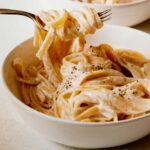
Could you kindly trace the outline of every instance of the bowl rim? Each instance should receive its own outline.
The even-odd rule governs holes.
[[[82,122],[66,119],[58,118],[51,116],[48,115],[38,111],[32,108],[25,104],[14,95],[10,90],[7,85],[5,80],[4,69],[5,64],[8,57],[14,49],[16,49],[18,46],[23,44],[23,43],[33,39],[34,38],[29,38],[20,43],[8,52],[4,57],[0,70],[1,71],[0,76],[0,80],[2,81],[1,83],[5,94],[7,92],[8,95],[4,94],[4,95],[7,99],[8,97],[14,101],[14,103],[15,103],[21,107],[26,111],[28,111],[33,114],[36,115],[41,118],[44,119],[54,122],[65,124],[77,125],[82,126],[110,126],[115,125],[115,126],[119,124],[126,124],[134,122],[136,122],[143,119],[148,118],[150,117],[150,113],[134,118],[125,120],[123,120],[115,122]],[[139,30],[128,27],[117,25],[106,24],[105,26],[107,26],[109,28],[118,28],[126,30],[134,31],[140,33],[138,34],[142,34],[150,39],[150,34],[144,32]]]
[[[78,4],[82,3],[86,5],[87,5],[91,6],[89,5],[94,6],[99,6],[97,5],[104,7],[110,7],[112,8],[117,7],[115,8],[119,7],[130,6],[136,5],[150,1],[148,0],[142,0],[125,3],[115,4],[103,4],[91,3],[83,2],[68,0],[65,1],[69,1],[71,3],[78,3]]]

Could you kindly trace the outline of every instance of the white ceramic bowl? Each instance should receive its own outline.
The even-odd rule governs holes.
[[[68,0],[39,0],[39,9],[45,9],[43,10],[54,9],[61,9],[63,8],[68,10],[72,10],[77,9],[81,7],[86,5],[91,7],[95,9],[96,11],[100,11],[104,10],[108,8],[112,8],[112,19],[107,23],[116,24],[127,26],[132,26],[140,23],[150,18],[150,0],[146,0],[136,1],[132,3],[120,4],[107,5],[101,4],[92,4],[84,3]]]
[[[16,87],[16,83],[14,71],[11,64],[13,59],[17,57],[21,57],[26,60],[26,64],[33,64],[37,60],[34,56],[36,50],[33,46],[31,38],[27,40],[12,50],[6,58],[1,69],[1,76],[2,84],[1,86],[6,94],[7,98],[11,99],[18,112],[27,124],[38,131],[44,137],[48,140],[51,140],[63,144],[70,146],[84,148],[97,148],[112,147],[121,145],[129,143],[139,139],[149,134],[150,134],[150,114],[135,119],[129,120],[121,121],[117,123],[85,123],[69,121],[48,116],[37,111],[29,107],[24,104],[19,100],[20,96],[17,88]],[[110,25],[106,25],[94,35],[87,37],[88,44],[96,45],[102,43],[108,43],[115,48],[124,48],[136,50],[150,57],[150,53],[149,49],[150,47],[150,35],[136,30],[125,27]]]

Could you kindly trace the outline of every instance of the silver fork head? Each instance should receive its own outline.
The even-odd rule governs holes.
[[[100,12],[98,12],[98,16],[99,16],[102,22],[104,22],[110,20],[111,18],[112,12],[111,14],[111,9],[108,9]]]

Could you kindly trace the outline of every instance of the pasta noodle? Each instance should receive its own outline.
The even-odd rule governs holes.
[[[84,122],[110,122],[133,118],[143,115],[150,112],[150,60],[146,58],[141,54],[137,52],[129,50],[114,50],[111,46],[104,44],[97,46],[91,46],[88,48],[84,48],[85,42],[85,36],[88,34],[92,34],[99,28],[103,26],[95,11],[90,8],[85,7],[79,10],[71,12],[64,10],[61,12],[53,10],[46,12],[42,11],[39,15],[49,32],[47,33],[37,27],[35,28],[34,43],[39,49],[36,55],[39,59],[38,65],[28,66],[25,65],[22,59],[18,58],[14,59],[13,66],[16,72],[20,92],[22,97],[22,101],[29,106],[39,111],[54,117]]]

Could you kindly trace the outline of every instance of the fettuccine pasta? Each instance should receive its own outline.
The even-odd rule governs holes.
[[[111,46],[104,44],[97,46],[90,46],[89,48],[85,48],[85,36],[88,34],[92,34],[103,25],[96,12],[90,8],[85,7],[77,11],[69,12],[65,10],[59,12],[54,10],[46,12],[44,11],[40,12],[39,16],[44,23],[49,32],[47,33],[39,28],[35,27],[34,43],[39,49],[36,55],[39,59],[39,65],[26,66],[23,59],[18,58],[14,59],[13,66],[16,72],[20,92],[23,102],[27,105],[45,114],[59,118],[85,122],[110,122],[123,120],[137,117],[149,113],[150,111],[150,60],[146,58],[141,54],[137,52],[129,50],[114,50]]]

